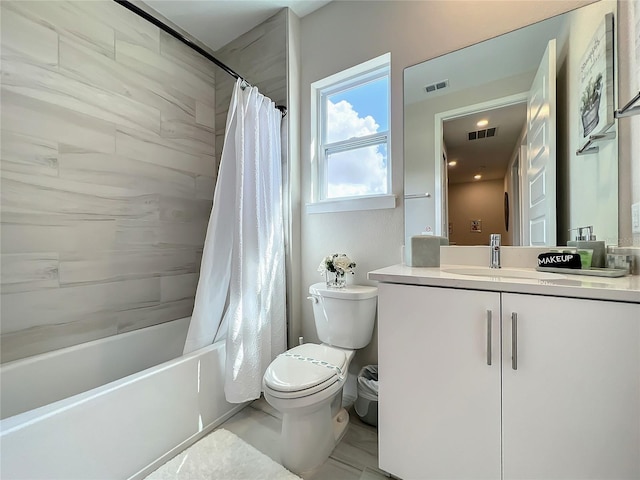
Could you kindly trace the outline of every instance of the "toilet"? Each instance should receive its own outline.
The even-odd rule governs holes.
[[[350,285],[342,289],[328,288],[325,283],[315,283],[309,289],[318,336],[322,344],[306,343],[290,349],[277,357],[268,367],[263,378],[264,396],[268,403],[282,414],[281,457],[283,465],[294,473],[303,474],[311,471],[322,464],[329,456],[346,431],[349,415],[342,406],[342,392],[347,376],[348,368],[356,350],[364,347],[370,343],[375,322],[377,299],[377,287]]]

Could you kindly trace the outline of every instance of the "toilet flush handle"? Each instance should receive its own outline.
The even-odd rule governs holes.
[[[308,296],[307,298],[309,301],[310,299],[313,304],[318,303],[318,298],[315,296]]]

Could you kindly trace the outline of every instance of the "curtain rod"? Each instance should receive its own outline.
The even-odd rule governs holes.
[[[209,60],[234,78],[242,80],[248,86],[252,85],[243,77],[202,48],[177,31],[161,21],[152,15],[131,2],[127,0],[113,0],[117,3],[153,24],[162,30],[183,43]],[[286,107],[282,106],[275,106],[281,112],[282,116],[286,115],[287,111]]]

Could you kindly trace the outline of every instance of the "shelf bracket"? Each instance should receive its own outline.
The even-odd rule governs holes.
[[[599,151],[599,147],[593,143],[603,140],[610,140],[616,138],[616,132],[614,131],[609,132],[594,134],[589,136],[588,140],[581,148],[576,151],[576,155],[582,155],[596,153]],[[609,125],[604,129],[607,130],[612,125]]]
[[[640,105],[636,105],[640,100],[640,92],[632,99],[621,109],[614,112],[614,118],[623,118],[640,114]]]

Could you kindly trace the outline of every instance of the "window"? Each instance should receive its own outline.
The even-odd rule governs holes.
[[[390,55],[387,54],[312,84],[312,106],[314,142],[316,146],[315,158],[313,203],[308,206],[308,211],[313,212],[395,207],[395,197],[391,194],[390,130]]]

